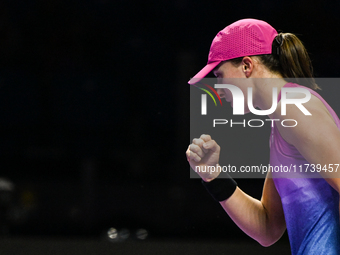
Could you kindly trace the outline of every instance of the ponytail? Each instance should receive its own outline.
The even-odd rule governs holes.
[[[275,39],[273,43],[273,48],[277,47],[277,53],[274,49],[273,54],[278,53],[279,65],[279,70],[283,78],[292,78],[297,83],[308,87],[314,89],[320,89],[316,83],[313,77],[313,71],[312,64],[306,49],[302,43],[294,34],[288,33],[280,33]],[[307,79],[300,79],[302,78],[309,78]]]
[[[292,82],[308,87],[315,90],[320,88],[315,82],[313,75],[313,70],[310,58],[304,46],[300,40],[293,34],[289,33],[279,33],[275,38],[272,45],[272,54],[260,55],[256,55],[260,60],[271,72],[281,74],[283,78]],[[242,58],[232,59],[231,61],[235,66],[239,65],[242,61],[243,57]]]

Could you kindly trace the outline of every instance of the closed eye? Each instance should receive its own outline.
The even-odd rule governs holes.
[[[214,74],[216,78],[220,78],[221,76],[221,74],[216,72],[214,72]]]

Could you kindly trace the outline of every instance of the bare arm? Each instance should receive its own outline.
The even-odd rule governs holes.
[[[224,201],[220,202],[221,205],[231,218],[244,232],[264,246],[269,246],[276,242],[283,234],[286,228],[284,216],[281,201],[274,184],[273,179],[267,177],[265,181],[262,197],[260,201],[248,195],[238,188],[230,198]]]
[[[318,98],[313,95],[310,101],[303,105],[311,112],[312,116],[306,116],[293,105],[287,105],[287,116],[284,118],[297,120],[298,124],[296,127],[290,128],[285,128],[279,125],[277,125],[281,135],[288,143],[296,147],[303,157],[311,164],[315,165],[320,164],[325,170],[320,171],[320,175],[340,194],[340,166],[337,170],[334,164],[340,164],[340,132],[328,110]],[[281,105],[280,104],[276,111],[276,115],[274,118],[278,119],[283,117],[279,114]],[[340,205],[339,207],[339,218],[340,216]],[[331,169],[330,165],[335,167]]]
[[[268,246],[276,242],[282,235],[286,228],[281,201],[273,182],[269,175],[265,181],[262,197],[261,201],[251,197],[238,188],[235,191],[232,196],[220,203],[231,218],[244,232],[264,246]],[[218,164],[220,149],[217,143],[207,135],[203,135],[198,139],[194,139],[192,144],[189,147],[186,154],[191,167],[195,170],[197,166],[215,166]],[[211,175],[207,173],[197,173],[206,181],[210,181],[217,177],[217,174]]]

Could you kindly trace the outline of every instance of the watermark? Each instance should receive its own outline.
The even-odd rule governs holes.
[[[216,96],[221,106],[222,106],[222,101],[216,89],[229,90],[231,95],[233,104],[233,115],[245,115],[245,97],[242,90],[237,86],[230,84],[215,84],[213,87],[201,81],[197,84],[191,85],[201,90],[206,93],[201,94],[201,115],[207,115],[207,94],[213,100],[216,107],[217,105],[214,95]],[[280,90],[281,115],[284,116],[287,114],[287,105],[290,104],[295,105],[304,115],[309,116],[313,115],[302,105],[311,99],[311,93],[307,88],[299,87],[285,87]],[[253,102],[253,92],[252,87],[247,87],[247,106],[250,112],[258,116],[268,116],[276,111],[278,103],[278,87],[272,87],[272,106],[268,109],[255,109]],[[245,122],[240,123],[231,119],[228,121],[225,119],[213,119],[213,127],[219,124],[224,125],[230,122],[230,128],[237,124],[241,124],[245,127]],[[294,127],[298,124],[296,120],[292,119],[283,119],[280,124],[284,127]],[[253,119],[247,122],[249,127],[262,127],[264,124],[263,120]],[[297,98],[289,98],[289,94],[295,94],[303,95],[303,97]],[[295,123],[292,125],[286,125],[283,123],[288,121]],[[261,122],[261,125],[253,125],[249,122]],[[266,119],[266,121],[272,121],[272,126],[274,120]],[[204,88],[199,86],[199,85],[204,86]]]
[[[317,97],[326,105],[322,99],[326,101],[335,112],[340,116],[340,104],[338,98],[340,91],[340,78],[319,78],[314,80],[322,89],[316,91],[322,98],[307,88],[303,87],[286,86],[282,88],[272,86],[271,84],[277,84],[277,80],[273,79],[256,80],[257,84],[270,85],[271,90],[266,90],[267,96],[266,108],[257,108],[258,90],[251,89],[247,79],[221,80],[222,84],[218,84],[216,78],[207,78],[202,80],[194,86],[188,85],[190,89],[190,141],[195,138],[199,138],[202,134],[209,134],[221,148],[219,163],[234,178],[264,178],[267,173],[273,173],[274,178],[304,178],[308,177],[319,178],[325,176],[340,178],[340,162],[322,162],[314,165],[310,164],[306,172],[307,161],[300,156],[295,160],[292,156],[288,155],[292,160],[276,161],[277,155],[270,152],[274,148],[286,155],[286,147],[282,147],[278,140],[277,132],[282,127],[292,130],[302,126],[302,121],[310,119],[313,112],[308,106],[309,102]],[[200,178],[193,168],[190,173],[190,178]],[[269,167],[268,163],[279,162],[283,165]],[[298,118],[290,114],[291,109],[300,117]],[[222,98],[221,90],[225,93],[229,93],[227,97]],[[321,137],[328,134],[315,133]],[[320,125],[324,121],[320,119]]]
[[[309,90],[302,88],[292,87],[294,88],[282,88],[281,93],[281,115],[286,115],[286,110],[287,104],[293,104],[297,106],[301,110],[304,115],[312,115],[302,104],[308,102],[311,98],[311,94]],[[233,115],[244,115],[245,113],[244,108],[245,102],[243,93],[241,89],[234,85],[228,84],[215,84],[215,88],[227,89],[231,92],[233,103]],[[247,91],[247,99],[248,107],[251,112],[256,115],[263,116],[272,114],[276,110],[278,101],[278,91],[276,87],[272,87],[272,105],[270,109],[266,110],[259,110],[254,108],[253,101],[253,97],[252,88],[248,86]],[[301,93],[306,96],[303,98],[295,98],[291,99],[287,98],[287,93]],[[205,110],[205,111],[202,111],[202,115],[206,115],[206,104],[206,100],[202,100],[201,104],[201,108]],[[207,95],[202,94],[202,98]]]
[[[269,173],[312,173],[337,173],[340,164],[314,164],[304,163],[306,164],[301,164],[295,165],[297,164],[281,165],[283,164],[273,166],[269,164],[253,165],[245,165],[237,166],[229,164],[221,166],[222,165],[212,166],[196,166],[194,170],[197,173],[207,173],[212,174],[218,172],[222,173],[222,172],[231,174],[234,173],[259,173],[263,175],[267,175]]]
[[[274,122],[278,121],[283,127],[293,127],[297,126],[297,121],[293,119],[285,119],[281,121],[278,119],[265,119],[264,121],[260,119],[251,119],[247,121],[244,118],[243,121],[235,121],[232,119],[229,120],[225,119],[213,119],[213,127],[215,127],[217,125],[225,125],[229,123],[230,127],[232,127],[236,125],[241,125],[244,127],[246,127],[246,125],[250,127],[260,127],[264,126],[265,122],[271,122],[271,127],[275,126],[274,125]]]

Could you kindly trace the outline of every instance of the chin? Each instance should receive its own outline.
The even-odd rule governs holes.
[[[244,114],[246,114],[250,113],[250,110],[247,108],[244,109]]]

